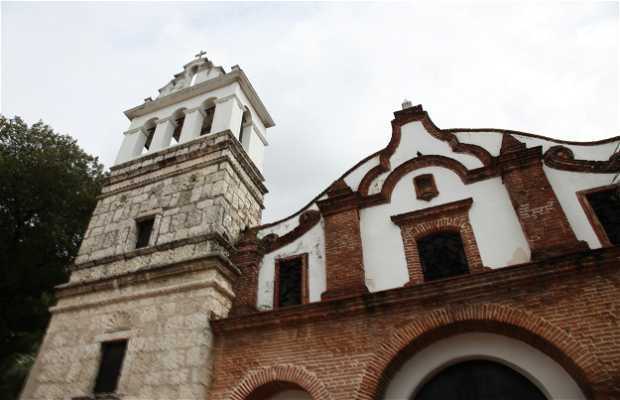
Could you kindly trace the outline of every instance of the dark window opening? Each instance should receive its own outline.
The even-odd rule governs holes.
[[[587,199],[590,204],[609,240],[614,245],[620,245],[620,186],[609,189],[587,194]]]
[[[180,137],[185,117],[181,116],[175,120],[175,124],[176,124],[173,134],[173,138],[177,143],[180,141]]]
[[[245,110],[242,115],[241,122],[239,130],[239,134],[238,139],[241,144],[243,144],[244,130],[244,126],[249,124],[251,121],[251,115],[249,110],[245,106]]]
[[[494,400],[546,400],[545,395],[531,382],[525,377],[516,371],[500,363],[484,360],[471,360],[453,365],[440,372],[424,385],[412,399],[419,400],[435,399],[448,400],[477,400],[481,399]]]
[[[202,124],[201,131],[200,135],[203,135],[211,133],[212,126],[215,108],[216,107],[210,107],[205,110],[205,116]]]
[[[120,341],[107,342],[102,343],[101,352],[101,357],[98,374],[96,380],[94,391],[95,394],[109,393],[113,393],[116,391],[121,372],[123,362],[127,347],[127,340],[122,340]]]
[[[282,307],[303,304],[303,257],[296,257],[285,260],[280,260],[277,264],[277,298],[277,307]]]
[[[152,127],[147,129],[146,131],[147,137],[144,146],[147,150],[150,148],[151,143],[153,139],[156,128],[156,126],[154,126]]]
[[[137,222],[137,239],[135,249],[145,247],[149,245],[150,238],[153,228],[154,222],[154,218],[150,218],[148,219],[144,219]]]
[[[447,232],[441,232],[424,237],[417,241],[421,263],[425,281],[435,280],[467,273],[469,269],[461,237],[459,233]]]
[[[238,139],[241,144],[243,140],[243,135],[244,123],[243,119],[242,119],[239,132],[239,139]]]

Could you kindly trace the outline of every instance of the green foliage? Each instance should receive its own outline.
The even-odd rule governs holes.
[[[97,159],[85,153],[70,136],[56,134],[49,126],[40,122],[29,127],[18,116],[10,120],[0,115],[0,398],[17,398],[22,384],[35,357],[50,317],[48,307],[53,304],[53,287],[68,280],[68,267],[76,255],[105,176],[102,166]]]

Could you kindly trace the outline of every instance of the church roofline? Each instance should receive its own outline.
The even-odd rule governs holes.
[[[228,85],[236,81],[240,84],[241,88],[258,114],[266,128],[275,127],[275,123],[254,89],[246,75],[241,69],[234,69],[234,70],[221,76],[184,89],[159,98],[155,100],[143,103],[139,106],[129,109],[124,112],[128,119],[133,119],[155,111],[176,103],[214,90]]]
[[[414,112],[423,116],[422,120],[427,120],[438,133],[445,134],[452,134],[460,132],[478,133],[482,134],[489,133],[517,135],[544,140],[554,143],[570,145],[587,146],[592,146],[610,143],[620,141],[620,136],[615,136],[604,139],[592,141],[569,141],[558,139],[536,134],[512,130],[492,128],[450,128],[442,129],[437,127],[430,119],[427,112],[423,110],[421,104],[406,110],[398,110],[394,112],[395,118],[392,122],[392,125],[398,120],[408,113]],[[366,162],[376,156],[380,156],[389,149],[398,145],[394,146],[392,142],[395,142],[394,132],[393,130],[390,142],[386,147],[367,156],[358,162],[333,182],[300,209],[293,213],[280,219],[253,227],[251,228],[257,232],[280,224],[300,215],[325,195],[333,183],[343,179]],[[455,138],[455,142],[460,144],[458,138]]]

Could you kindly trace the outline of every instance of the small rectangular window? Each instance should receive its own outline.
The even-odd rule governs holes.
[[[276,262],[276,275],[274,291],[274,308],[285,307],[307,303],[307,271],[306,254],[302,255],[281,259]]]
[[[137,221],[137,232],[136,249],[148,246],[150,241],[150,238],[152,233],[154,222],[153,216],[152,218],[144,219]]]
[[[102,343],[101,352],[101,357],[94,390],[94,394],[113,393],[116,391],[121,372],[123,362],[127,347],[127,340],[116,341]]]

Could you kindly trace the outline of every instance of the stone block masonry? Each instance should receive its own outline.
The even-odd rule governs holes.
[[[266,190],[261,182],[262,176],[245,160],[237,142],[225,132],[164,151],[162,155],[154,154],[152,158],[140,159],[128,165],[122,164],[113,170],[108,184],[103,191],[87,230],[75,264],[79,269],[107,257],[122,255],[134,250],[137,232],[135,219],[154,216],[155,222],[150,245],[163,245],[210,233],[218,234],[231,244],[235,242],[242,229],[259,224],[262,206],[262,197]],[[72,280],[81,278],[79,273],[73,276]]]
[[[265,190],[261,176],[230,132],[225,131],[194,140],[114,167],[100,197],[74,265],[69,283],[57,287],[58,304],[52,308],[52,316],[47,333],[21,398],[25,400],[92,398],[101,355],[101,343],[127,339],[127,351],[123,362],[117,394],[126,400],[205,399],[211,378],[212,364],[212,337],[210,319],[227,317],[234,298],[232,283],[239,277],[239,271],[229,260],[240,232],[246,227],[259,224]],[[137,220],[155,218],[148,246],[136,249]]]
[[[233,295],[227,274],[217,262],[209,262],[202,265],[190,264],[170,277],[167,271],[150,272],[150,278],[141,280],[135,276],[130,284],[118,278],[110,282],[98,282],[80,290],[76,284],[59,290],[60,302],[52,310],[53,314],[45,339],[27,385],[22,395],[22,399],[65,399],[91,395],[99,366],[101,342],[124,339],[129,341],[117,392],[125,399],[205,399],[211,372],[211,358],[212,336],[209,319],[215,316],[224,317],[230,308]]]

